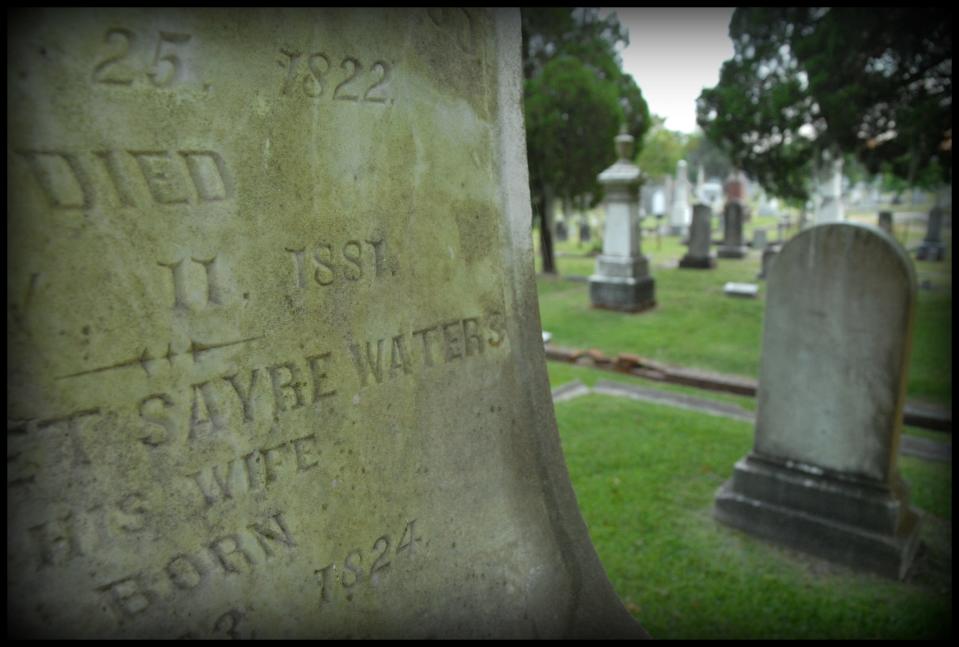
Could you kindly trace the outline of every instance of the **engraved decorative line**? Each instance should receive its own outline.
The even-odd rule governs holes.
[[[172,343],[168,343],[166,354],[161,357],[154,357],[150,355],[149,349],[145,347],[138,357],[129,359],[107,366],[95,368],[57,377],[58,380],[139,365],[149,377],[150,373],[147,367],[148,362],[158,359],[166,359],[171,367],[173,357],[187,354],[191,355],[194,362],[198,362],[201,354],[217,349],[249,342],[263,338],[265,334],[253,337],[227,342],[216,342],[208,344],[192,340],[190,345],[185,351],[178,353],[172,351]]]

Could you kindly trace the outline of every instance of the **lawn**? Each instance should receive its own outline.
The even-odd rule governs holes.
[[[593,393],[555,404],[558,427],[570,475],[589,533],[614,587],[627,608],[656,639],[845,638],[922,639],[951,637],[951,465],[899,456],[898,467],[910,487],[911,503],[922,512],[921,547],[912,571],[903,583],[865,574],[759,540],[715,522],[710,513],[715,492],[732,473],[733,465],[752,448],[755,433],[751,424],[671,407]],[[731,299],[721,292],[725,281],[756,282],[760,255],[753,251],[743,260],[720,259],[714,271],[680,270],[675,264],[686,251],[677,238],[648,236],[642,242],[656,281],[657,308],[635,316],[590,308],[586,283],[539,275],[538,286],[543,329],[552,333],[554,345],[604,351],[608,356],[627,351],[669,364],[756,378],[759,366],[765,282],[756,300]],[[951,246],[943,263],[915,262],[920,289],[908,384],[908,399],[943,404],[951,404]],[[551,361],[548,366],[552,388],[577,379],[591,387],[600,379],[626,382],[733,404],[755,412],[756,399],[643,380],[632,376]],[[595,263],[574,240],[557,244],[560,275],[590,276]],[[894,233],[908,248],[919,243],[925,225],[897,219]],[[943,441],[945,434],[904,427],[904,433]],[[755,219],[746,230],[765,225],[775,239],[775,219]],[[875,212],[850,216],[873,223]],[[951,229],[944,231],[949,246]]]
[[[760,253],[751,250],[745,259],[719,259],[714,271],[680,269],[676,265],[686,250],[677,237],[646,235],[642,242],[643,253],[650,259],[651,273],[656,282],[656,308],[634,315],[590,308],[587,283],[567,280],[561,277],[592,275],[596,260],[582,255],[589,249],[574,239],[557,244],[559,277],[538,275],[539,300],[543,329],[552,333],[554,345],[586,349],[596,348],[611,356],[625,351],[674,365],[754,378],[758,375],[766,283],[755,280],[760,268]],[[948,248],[945,262],[915,261],[918,279],[923,288],[919,290],[915,330],[908,376],[908,399],[942,405],[951,405],[951,227],[943,229]],[[924,224],[897,217],[894,234],[909,247],[917,245],[924,233]],[[728,281],[759,283],[759,297],[753,300],[731,298],[723,295],[723,285]],[[755,227],[766,226],[771,240],[776,238],[775,217],[755,218],[746,227],[747,240]],[[850,219],[874,223],[875,213],[852,213]],[[793,236],[797,230],[794,226],[788,234]],[[538,253],[535,264],[540,268]]]
[[[912,488],[912,503],[923,511],[922,547],[913,572],[904,583],[860,573],[766,543],[714,522],[710,513],[715,490],[730,476],[734,463],[752,447],[753,429],[749,424],[672,408],[600,395],[589,395],[555,404],[562,445],[579,505],[598,553],[614,587],[628,609],[655,638],[859,638],[914,639],[951,637],[951,466],[902,457],[899,469]]]

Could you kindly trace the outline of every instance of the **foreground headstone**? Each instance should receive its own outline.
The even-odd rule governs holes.
[[[590,542],[565,468],[551,407],[533,273],[522,105],[519,11],[446,10],[140,9],[22,11],[8,16],[8,231],[7,637],[106,638],[628,637],[643,633],[618,601]]]
[[[603,241],[603,253],[596,258],[596,272],[589,278],[590,298],[592,306],[628,312],[639,312],[655,305],[655,280],[650,276],[648,259],[641,253],[638,207],[639,188],[642,180],[640,170],[632,161],[633,137],[624,132],[616,137],[615,142],[619,160],[598,176],[599,182],[604,185],[606,193],[606,214]]]
[[[682,268],[707,269],[715,267],[715,256],[710,253],[712,212],[708,206],[703,204],[695,204],[693,208],[692,222],[690,230],[690,239],[687,253],[680,260],[678,265]]]
[[[911,261],[897,242],[878,228],[847,223],[812,226],[788,242],[771,268],[767,288],[754,449],[736,464],[733,476],[717,493],[714,512],[719,520],[755,535],[838,562],[895,577],[903,577],[918,546],[918,520],[896,466],[916,298],[916,277]]]
[[[942,208],[936,206],[930,210],[927,221],[927,232],[917,251],[916,256],[918,260],[940,261],[944,259],[945,253],[945,246],[941,236],[942,225],[944,213]]]

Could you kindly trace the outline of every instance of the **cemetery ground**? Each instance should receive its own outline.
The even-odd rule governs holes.
[[[714,521],[711,512],[715,492],[730,475],[734,464],[752,448],[754,428],[751,423],[668,406],[593,393],[555,403],[563,449],[580,506],[601,560],[623,602],[654,638],[940,638],[952,635],[951,526],[951,463],[929,461],[901,454],[898,463],[903,478],[910,486],[911,503],[922,511],[921,549],[904,582],[861,573],[755,539]],[[716,270],[681,270],[675,265],[686,249],[676,237],[644,235],[642,245],[656,283],[656,308],[636,316],[590,308],[587,283],[563,277],[591,275],[595,260],[581,255],[596,243],[578,245],[574,227],[570,241],[557,243],[559,277],[538,276],[542,324],[556,346],[600,350],[609,357],[628,352],[667,364],[756,379],[759,366],[765,282],[756,281],[760,254],[754,250],[743,260],[718,259]],[[946,229],[947,254],[944,263],[916,261],[919,292],[906,400],[951,408],[951,230]],[[755,398],[662,383],[563,362],[548,362],[552,388],[578,380],[590,388],[605,379],[755,410]],[[895,214],[894,234],[909,249],[919,244],[925,231],[924,219]],[[760,283],[758,299],[731,298],[722,293],[726,281]],[[905,435],[951,443],[949,434],[905,426]],[[752,228],[765,226],[776,240],[775,218],[754,218],[746,226],[746,240],[752,240]],[[875,223],[877,211],[850,215],[850,220]],[[928,206],[909,209],[927,214]]]

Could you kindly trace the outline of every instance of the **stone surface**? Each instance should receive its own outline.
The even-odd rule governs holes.
[[[712,214],[710,208],[703,204],[696,204],[693,208],[693,212],[688,251],[679,261],[679,267],[686,268],[708,269],[715,267],[715,258],[710,252]]]
[[[747,248],[744,242],[743,232],[744,214],[746,207],[740,201],[730,201],[725,204],[722,221],[724,233],[723,240],[717,251],[718,256],[722,258],[743,258],[747,252]]]
[[[734,474],[717,495],[715,513],[720,520],[760,536],[854,566],[896,577],[904,576],[918,545],[918,521],[896,467],[916,296],[916,276],[912,265],[901,246],[885,232],[867,225],[842,223],[813,226],[785,244],[768,278],[754,450],[735,466]]]
[[[767,246],[768,242],[767,231],[763,228],[758,228],[754,230],[753,234],[752,249],[762,252]]]
[[[633,138],[624,132],[616,137],[618,161],[598,175],[598,179],[605,189],[605,227],[603,239],[603,253],[596,258],[596,271],[589,279],[591,304],[595,307],[631,312],[646,310],[655,304],[655,282],[649,274],[648,260],[642,255],[640,242],[641,230],[639,220],[639,191],[642,181],[640,169],[631,162]]]
[[[517,10],[141,9],[33,10],[8,13],[8,231],[7,636],[66,638],[619,637],[643,635],[610,586],[588,537],[564,464],[549,395],[533,273],[529,194],[521,105],[520,16]]]

